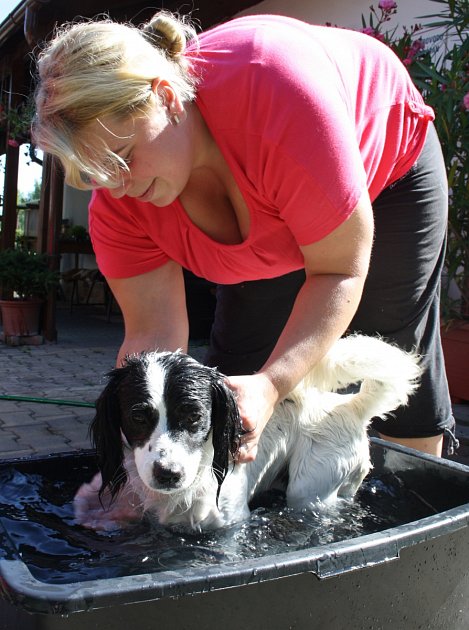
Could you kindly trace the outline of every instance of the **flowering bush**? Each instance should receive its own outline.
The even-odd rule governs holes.
[[[383,41],[391,47],[405,64],[415,83],[421,91],[426,101],[435,111],[436,117],[435,124],[441,143],[447,171],[449,186],[448,246],[446,257],[446,278],[442,288],[442,317],[447,320],[453,317],[469,317],[469,36],[469,0],[431,0],[441,6],[441,12],[423,17],[432,21],[423,28],[419,23],[399,31],[397,27],[391,31],[386,30],[387,23],[398,11],[397,3],[392,0],[380,0],[377,10],[371,6],[368,21],[362,17],[363,31]],[[440,33],[440,46],[438,50],[428,50],[425,44],[427,33]],[[455,283],[461,296],[456,299],[450,298],[450,287]]]
[[[21,103],[16,107],[8,108],[4,103],[0,102],[0,131],[7,133],[7,142],[10,146],[17,147],[24,142],[29,142],[30,130],[32,118],[34,114],[33,100],[29,99]]]
[[[374,6],[370,6],[370,14],[368,20],[368,24],[362,15],[363,32],[374,37],[387,44],[401,59],[406,66],[410,66],[424,48],[423,39],[418,36],[422,27],[418,24],[413,25],[410,30],[405,25],[403,28],[403,34],[399,36],[397,34],[399,27],[396,27],[391,31],[384,30],[386,25],[397,12],[398,4],[393,0],[381,0],[376,10]]]

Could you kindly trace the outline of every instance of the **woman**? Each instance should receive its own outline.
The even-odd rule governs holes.
[[[418,347],[426,368],[422,384],[408,409],[399,410],[394,418],[374,425],[382,437],[440,456],[445,432],[451,432],[453,422],[439,338],[439,280],[444,256],[447,204],[445,170],[429,107],[425,105],[400,61],[385,45],[362,33],[310,25],[281,16],[251,16],[232,20],[196,37],[188,26],[168,13],[159,13],[142,29],[105,20],[64,26],[38,58],[39,82],[36,97],[35,143],[60,158],[69,185],[95,189],[90,206],[90,231],[98,262],[123,312],[126,335],[117,359],[118,366],[126,354],[154,348],[174,350],[187,347],[188,329],[182,274],[182,267],[218,284],[217,307],[207,362],[229,375],[227,382],[236,394],[246,433],[240,461],[254,460],[258,439],[275,406],[347,329],[381,335],[407,349]]]

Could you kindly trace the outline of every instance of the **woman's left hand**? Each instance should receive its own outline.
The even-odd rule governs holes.
[[[237,461],[243,463],[253,461],[256,457],[259,439],[265,427],[273,412],[275,405],[278,401],[278,393],[275,387],[269,379],[261,373],[252,375],[232,376],[226,378],[226,384],[234,393],[237,402],[243,428],[246,432],[241,439],[241,445]]]

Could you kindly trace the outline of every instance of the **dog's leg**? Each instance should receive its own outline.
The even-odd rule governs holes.
[[[369,448],[366,424],[357,412],[356,396],[324,393],[313,397],[316,405],[313,410],[299,416],[300,435],[296,441],[289,461],[289,482],[287,490],[287,501],[290,506],[299,509],[313,504],[334,502],[337,496],[352,497],[371,467],[369,453]],[[322,417],[313,421],[312,416],[317,414],[318,408],[322,409]]]
[[[112,499],[108,490],[100,495],[102,480],[100,472],[88,483],[82,484],[75,496],[73,501],[74,515],[77,523],[86,528],[105,531],[123,528],[133,522],[140,521],[143,515],[143,508],[140,495],[135,493],[128,484]]]
[[[223,523],[226,526],[249,518],[250,512],[248,504],[248,483],[245,464],[236,464],[228,473],[221,487],[221,491],[219,496],[218,505]]]
[[[371,468],[370,460],[366,461],[363,460],[358,463],[356,467],[345,480],[338,490],[337,496],[342,498],[349,499],[353,498]]]
[[[289,470],[290,478],[287,490],[287,502],[290,507],[300,509],[314,505],[334,503],[338,496],[352,498],[371,467],[367,456],[368,448],[368,443],[366,438],[349,446],[349,455],[345,458],[338,458],[338,454],[331,444],[317,443],[308,438],[304,440],[302,446],[292,459]]]

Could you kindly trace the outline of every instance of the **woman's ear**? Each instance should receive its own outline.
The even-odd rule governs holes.
[[[171,117],[176,117],[180,118],[184,111],[184,107],[177,93],[172,86],[167,80],[159,78],[153,78],[151,85],[151,89],[162,105],[168,109],[169,115]]]

